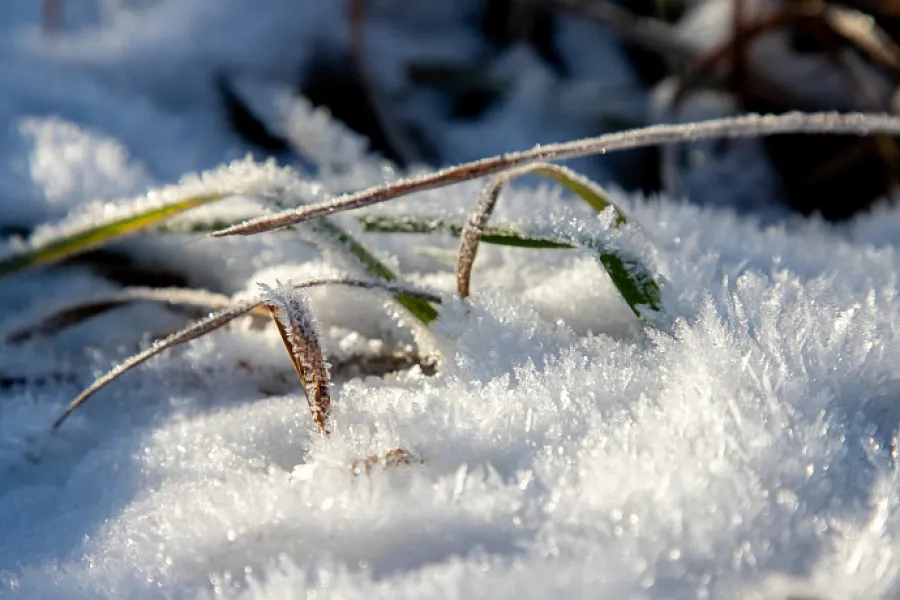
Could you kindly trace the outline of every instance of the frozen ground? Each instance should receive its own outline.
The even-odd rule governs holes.
[[[57,412],[98,373],[185,318],[159,308],[138,306],[105,315],[53,338],[0,349],[0,376],[34,382],[0,389],[0,598],[579,598],[893,598],[900,594],[900,477],[894,455],[900,416],[900,307],[896,243],[900,212],[884,207],[839,229],[814,220],[768,225],[728,210],[615,194],[645,232],[650,261],[666,279],[665,300],[674,322],[667,332],[643,331],[592,259],[578,252],[482,248],[475,271],[471,311],[452,299],[451,241],[417,237],[360,235],[394,262],[408,281],[447,293],[430,345],[444,357],[439,374],[427,378],[417,369],[383,378],[340,378],[335,387],[334,436],[318,438],[276,331],[242,323],[160,356],[109,387],[53,435],[46,433]],[[240,0],[70,2],[69,32],[50,42],[38,33],[39,8],[34,0],[4,0],[0,11],[0,117],[7,125],[0,146],[0,226],[26,228],[73,213],[75,221],[111,210],[110,200],[156,201],[147,190],[243,156],[248,148],[224,130],[206,82],[218,68],[269,68],[270,81],[246,84],[319,172],[297,184],[290,173],[242,161],[217,169],[198,186],[250,187],[279,179],[307,198],[375,183],[390,172],[361,153],[361,143],[297,100],[279,104],[269,92],[306,60],[308,48],[283,40],[341,34],[341,12],[329,3],[274,1],[268,13]],[[291,233],[215,240],[175,237],[130,240],[115,247],[140,261],[178,271],[192,284],[241,297],[256,292],[256,282],[308,277],[351,268],[332,252],[320,253]],[[371,294],[324,288],[310,295],[331,359],[412,344],[413,338]],[[60,306],[114,290],[116,285],[81,267],[29,273],[0,281],[0,334]],[[514,189],[500,203],[498,219],[552,223],[595,218],[554,188]],[[384,205],[377,212],[457,215],[474,203],[479,185],[463,185]],[[400,446],[413,451],[424,464],[353,477],[349,463]],[[515,106],[480,133],[498,147],[471,146],[479,131],[469,131],[466,152],[501,150]],[[212,216],[262,210],[250,197],[202,210]],[[467,52],[466,36],[446,27],[445,52]],[[426,17],[454,22],[453,9]],[[353,214],[339,220],[355,228]]]

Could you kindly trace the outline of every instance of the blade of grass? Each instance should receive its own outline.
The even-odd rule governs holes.
[[[603,197],[596,185],[579,176],[573,178],[571,171],[558,167],[547,169],[547,165],[540,164],[527,166],[512,170],[489,182],[461,233],[456,273],[458,292],[464,298],[470,295],[471,275],[479,243],[502,190],[514,178],[529,174],[544,174],[551,172],[554,178],[574,182],[566,187],[574,190],[592,206],[602,209],[611,207],[616,213],[615,226],[619,227],[626,222],[624,213]],[[606,247],[597,241],[590,240],[583,243],[585,247],[593,251],[609,275],[617,289],[634,313],[641,319],[640,306],[646,306],[655,312],[661,308],[660,289],[649,269],[638,260],[622,255],[620,251]]]
[[[649,272],[638,263],[624,259],[597,242],[589,240],[577,242],[544,236],[535,236],[517,231],[510,225],[496,225],[492,227],[486,227],[481,237],[480,242],[496,245],[541,249],[586,249],[594,253],[616,284],[618,290],[632,309],[643,303],[655,310],[659,309],[659,288]],[[370,232],[407,234],[414,233],[460,237],[464,227],[462,223],[449,222],[434,218],[417,219],[409,217],[392,218],[386,217],[367,216],[360,218],[365,230]]]
[[[331,200],[256,218],[214,233],[214,237],[255,234],[281,228],[344,211],[358,209],[417,192],[492,175],[520,166],[549,160],[558,161],[619,150],[713,138],[755,137],[779,134],[846,134],[867,135],[873,133],[900,135],[900,118],[885,114],[839,113],[800,113],[792,112],[779,115],[759,115],[753,114],[682,124],[663,124],[573,141],[536,147],[525,151],[500,155],[456,166],[427,174],[377,186]]]
[[[356,261],[369,274],[387,282],[398,281],[398,277],[393,271],[346,231],[327,219],[321,219],[311,224],[313,231]],[[185,223],[174,226],[163,224],[154,229],[161,233],[211,233],[220,228],[235,225],[238,221],[227,222],[223,221],[208,222]],[[438,315],[437,311],[422,299],[399,294],[395,297],[399,303],[425,325],[431,323]],[[284,230],[290,231],[291,227]]]
[[[57,418],[51,428],[56,429],[76,410],[98,391],[128,371],[164,351],[202,336],[223,326],[236,318],[260,307],[265,303],[258,299],[240,303],[212,314],[165,338],[156,342],[152,346],[141,352],[130,357],[97,379],[76,397]],[[351,278],[318,278],[294,284],[294,288],[301,289],[325,285],[342,285],[367,289],[382,289],[392,293],[398,293],[440,304],[441,298],[431,293],[400,285],[374,281],[368,281]]]
[[[225,198],[229,194],[210,194],[190,198],[128,216],[107,221],[91,227],[57,237],[30,249],[15,253],[0,260],[0,277],[10,275],[28,269],[48,265],[85,252],[89,250],[155,225],[168,218],[195,207]]]
[[[327,219],[321,219],[311,224],[313,230],[333,242],[346,253],[353,257],[369,274],[385,282],[393,282],[398,280],[397,275],[364,246],[355,239],[346,231]],[[437,318],[438,312],[425,300],[397,293],[396,300],[413,315],[426,326]]]
[[[445,235],[459,238],[465,226],[463,222],[452,222],[437,218],[428,218],[418,219],[407,217],[393,217],[367,216],[359,219],[363,226],[363,230],[367,232],[384,233],[412,233]],[[488,244],[537,249],[573,249],[579,247],[569,242],[531,235],[518,231],[509,225],[487,226],[481,235],[481,241]]]

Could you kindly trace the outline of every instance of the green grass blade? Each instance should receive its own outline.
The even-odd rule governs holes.
[[[104,245],[118,239],[155,225],[168,218],[195,207],[225,198],[228,194],[210,194],[190,198],[125,217],[112,220],[52,239],[31,249],[16,253],[0,260],[0,277],[7,276],[28,269],[49,265]]]
[[[511,225],[496,225],[486,228],[481,241],[488,244],[543,249],[572,249],[583,248],[594,254],[598,261],[606,270],[617,289],[636,315],[640,316],[636,306],[644,305],[655,311],[661,310],[660,289],[652,274],[638,261],[626,259],[593,241],[587,241],[577,244],[561,239],[534,236],[515,230]],[[365,232],[442,235],[458,238],[463,228],[460,222],[450,222],[437,218],[426,218],[371,216],[359,218]]]
[[[605,268],[614,284],[633,312],[641,319],[640,305],[655,311],[661,310],[661,293],[659,285],[651,271],[638,260],[622,255],[617,251],[609,249],[605,244],[598,245],[596,240],[580,244],[594,253],[599,263]],[[593,182],[569,169],[549,163],[538,163],[513,170],[497,179],[497,186],[507,185],[514,178],[528,174],[533,174],[545,176],[562,185],[577,195],[598,212],[605,210],[611,206],[615,212],[615,226],[620,227],[627,223],[626,214],[608,198],[601,188]]]
[[[367,273],[385,282],[392,282],[398,279],[397,275],[374,255],[347,232],[327,219],[321,218],[309,224],[318,233],[332,240],[360,263]],[[429,324],[437,318],[438,312],[425,300],[399,293],[395,295],[397,301],[425,325]]]
[[[531,174],[540,175],[553,180],[581,198],[598,213],[612,206],[616,213],[616,227],[628,222],[625,213],[614,204],[600,187],[592,181],[570,169],[549,163],[538,163],[524,168],[522,174]]]
[[[418,219],[407,217],[396,218],[392,217],[368,216],[359,219],[364,231],[380,233],[413,233],[452,236],[458,238],[461,234],[464,226],[463,222],[453,222],[435,218],[428,218]],[[518,231],[511,226],[500,225],[486,228],[481,238],[485,243],[515,247],[545,249],[571,249],[579,247],[568,242],[544,237],[534,236]]]
[[[367,273],[385,282],[398,281],[397,275],[365,247],[347,232],[326,218],[322,218],[309,224],[310,228],[318,234],[334,243],[344,251],[358,261]],[[181,234],[197,234],[210,233],[224,227],[232,225],[236,222],[216,221],[186,223],[175,226],[164,224],[154,229],[160,233]],[[397,301],[426,325],[430,323],[438,316],[438,312],[425,300],[402,294],[396,294]],[[288,228],[284,230],[292,232],[293,228]]]
[[[640,318],[639,306],[645,306],[657,313],[662,308],[660,288],[653,275],[643,264],[635,260],[624,259],[617,254],[609,252],[599,252],[597,259],[603,265],[617,289],[634,313]]]

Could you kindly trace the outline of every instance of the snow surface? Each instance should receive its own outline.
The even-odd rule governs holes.
[[[243,321],[155,358],[108,387],[51,436],[51,420],[91,379],[162,332],[184,325],[184,316],[144,304],[109,313],[52,338],[0,349],[0,377],[29,377],[34,384],[0,388],[0,598],[578,598],[892,598],[900,594],[900,474],[895,459],[900,411],[900,300],[897,293],[899,211],[886,205],[841,227],[799,218],[774,225],[729,210],[611,192],[643,229],[643,255],[666,280],[664,299],[671,322],[661,331],[641,328],[590,255],[482,246],[476,263],[470,307],[453,299],[452,240],[359,233],[354,214],[337,217],[409,281],[447,293],[430,340],[443,357],[437,376],[425,377],[419,368],[384,377],[336,379],[331,439],[318,436],[275,327],[260,330]],[[238,0],[69,2],[68,33],[47,41],[37,30],[39,2],[5,0],[0,7],[0,116],[9,123],[0,151],[0,224],[24,228],[71,215],[68,228],[98,216],[209,189],[240,189],[245,197],[195,211],[194,218],[232,217],[275,208],[260,192],[278,186],[295,203],[397,177],[386,165],[363,155],[361,143],[301,101],[268,96],[283,132],[317,169],[317,178],[240,158],[247,150],[222,124],[201,82],[223,65],[265,66],[274,82],[309,58],[310,46],[282,44],[287,36],[342,39],[341,7],[325,11],[321,2],[273,1],[270,13]],[[141,261],[176,270],[194,285],[241,297],[257,294],[257,284],[357,269],[334,248],[316,249],[313,235],[275,233],[251,238],[206,239],[166,236],[129,240],[114,247]],[[383,293],[316,288],[308,293],[329,359],[410,347],[415,340]],[[30,272],[0,281],[0,334],[58,308],[117,288],[84,267]],[[602,221],[556,188],[512,186],[497,206],[495,220],[555,227],[602,227]],[[463,216],[479,197],[476,183],[425,193],[377,207],[371,213]],[[515,120],[503,110],[461,139],[466,152],[493,151]],[[402,447],[424,462],[355,477],[352,462]],[[407,17],[454,22],[453,9]],[[220,165],[213,173],[173,186],[183,174]],[[296,56],[274,55],[277,47],[294,49]]]

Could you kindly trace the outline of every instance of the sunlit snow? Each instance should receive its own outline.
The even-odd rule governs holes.
[[[900,412],[900,259],[895,251],[900,212],[885,206],[842,227],[794,217],[775,224],[734,212],[612,190],[613,199],[640,225],[640,253],[663,278],[667,320],[657,329],[640,324],[592,257],[577,251],[481,247],[468,303],[454,298],[453,239],[362,233],[354,212],[336,218],[412,284],[440,292],[446,298],[430,333],[409,333],[409,321],[384,292],[323,287],[308,292],[328,360],[430,347],[441,355],[435,376],[418,367],[382,377],[335,374],[331,438],[319,437],[278,331],[242,321],[157,357],[110,385],[52,435],[48,426],[74,396],[107,368],[186,322],[185,316],[146,304],[108,313],[58,335],[0,349],[0,598],[790,598],[894,598],[900,593],[900,474],[895,459]],[[313,50],[298,43],[291,58],[274,54],[291,37],[341,30],[341,10],[323,10],[318,0],[273,2],[267,18],[255,2],[198,0],[72,2],[71,31],[54,42],[39,34],[39,1],[5,0],[0,7],[0,115],[10,126],[0,139],[0,226],[40,228],[33,240],[3,241],[2,255],[111,214],[209,191],[233,190],[242,197],[190,213],[196,220],[233,219],[364,187],[398,176],[388,165],[363,153],[361,142],[301,100],[255,87],[315,175],[243,157],[247,149],[210,114],[216,107],[198,82],[225,64],[237,68],[268,67],[277,84]],[[257,284],[343,273],[356,267],[334,250],[321,251],[300,231],[221,239],[171,235],[128,239],[114,248],[144,263],[181,272],[189,284],[242,298],[258,294]],[[0,336],[75,301],[113,292],[117,285],[77,265],[31,272],[0,280]],[[546,227],[610,225],[556,187],[511,185],[495,212],[496,220]],[[478,200],[479,182],[431,191],[381,205],[368,213],[463,216]],[[406,448],[423,462],[354,476],[352,462]],[[473,158],[498,148],[464,132],[447,136]],[[485,133],[503,136],[508,113],[486,124]],[[454,21],[448,7],[431,18]]]

